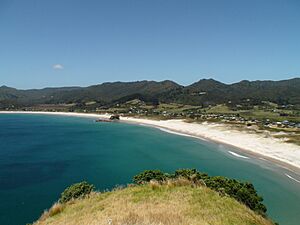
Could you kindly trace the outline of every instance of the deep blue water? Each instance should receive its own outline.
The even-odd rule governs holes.
[[[287,174],[299,180],[299,175],[262,160],[250,158],[244,159],[229,154],[228,150],[237,152],[237,150],[221,145],[195,139],[167,133],[154,128],[120,123],[95,123],[93,119],[44,115],[8,115],[0,114],[0,224],[9,225],[26,224],[35,220],[40,216],[44,209],[48,208],[58,199],[61,192],[70,184],[84,180],[94,184],[98,190],[102,190],[111,188],[118,184],[125,184],[131,182],[132,176],[146,169],[159,169],[170,172],[180,168],[196,168],[211,175],[222,175],[252,182],[263,197],[268,208],[268,214],[282,225],[300,225],[300,184],[284,175]]]

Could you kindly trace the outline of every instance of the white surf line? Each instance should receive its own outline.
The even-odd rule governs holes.
[[[228,151],[229,153],[235,156],[240,158],[249,159],[249,157],[244,156],[231,151]]]
[[[192,137],[194,136],[190,135],[178,132],[173,131],[163,128],[159,128],[160,131],[161,129],[161,131],[173,134],[180,135],[181,136]]]
[[[170,130],[166,128],[164,128],[153,126],[156,128],[157,128],[162,131],[165,132],[172,134],[178,135],[180,136],[191,137],[197,139],[199,139],[203,141],[209,142],[209,140],[207,139],[201,138],[201,137],[188,134],[174,131]]]
[[[286,176],[291,179],[298,183],[300,183],[300,181],[294,178],[288,174],[285,173]]]

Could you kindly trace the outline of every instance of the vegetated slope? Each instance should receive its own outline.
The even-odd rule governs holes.
[[[20,90],[3,86],[1,87],[0,88],[0,105],[6,106],[10,105],[21,106],[32,106],[38,104],[46,104],[50,102],[51,102],[55,95],[56,96],[60,95],[63,93],[72,92],[82,88],[78,87],[70,87],[52,88],[36,89],[24,90]],[[62,99],[59,101],[63,101]]]
[[[194,105],[211,105],[232,102],[236,104],[242,103],[246,101],[255,104],[264,101],[269,101],[281,104],[293,104],[300,105],[300,78],[294,78],[294,79],[278,81],[243,81],[232,84],[226,84],[210,79],[203,79],[188,86],[184,87],[172,81],[167,80],[162,82],[150,81],[124,82],[112,82],[86,87],[47,88],[38,90],[19,90],[4,86],[0,87],[0,108],[4,108],[13,105],[17,107],[28,106],[32,106],[38,104],[80,103],[94,101],[102,105],[110,104],[114,102],[139,98],[153,102],[161,102],[170,103],[170,102]]]
[[[248,208],[232,198],[224,196],[222,197],[216,192],[204,186],[200,187],[193,187],[188,183],[181,181],[182,182],[161,184],[157,183],[151,183],[135,186],[129,186],[125,188],[103,193],[91,193],[87,198],[74,200],[52,209],[51,213],[41,219],[35,223],[40,225],[45,224],[104,224],[151,224],[178,225],[182,224],[205,225],[230,225],[234,224],[245,225],[270,225],[274,223],[255,213]]]
[[[1,86],[0,89],[0,101],[7,100],[9,99],[12,100],[22,97],[21,92],[19,90],[5,86]]]
[[[148,96],[156,96],[164,92],[167,92],[173,89],[180,87],[179,85],[174,82],[170,81],[164,81],[160,82],[152,81],[138,81],[136,82],[115,82],[105,83],[98,85],[92,86],[78,90],[75,92],[64,93],[63,98],[67,99],[74,101],[91,100],[107,102],[108,103],[124,97],[132,95],[137,94]],[[73,95],[72,99],[67,95]],[[56,96],[58,100],[60,96]]]
[[[236,99],[237,94],[239,91],[239,98],[250,98],[260,100],[266,100],[278,103],[279,104],[300,104],[300,78],[294,78],[294,79],[278,81],[252,81],[254,82],[246,81],[242,81],[238,83],[230,85],[231,91],[229,95],[232,99]]]
[[[226,103],[230,101],[236,103],[241,103],[246,100],[255,103],[259,103],[262,101],[269,101],[281,104],[300,104],[300,78],[294,78],[294,79],[278,81],[240,81],[240,82],[228,85],[212,79],[203,79],[179,90],[179,89],[171,91],[162,96],[162,100],[168,102],[174,102],[193,105],[203,105]]]
[[[71,103],[79,103],[91,101],[96,101],[104,104],[112,102],[120,98],[136,94],[148,96],[156,96],[160,94],[182,86],[170,81],[164,81],[160,82],[152,81],[138,81],[136,82],[121,82],[103,83],[103,84],[86,87],[75,87],[53,88],[23,90],[19,90],[7,87],[6,86],[0,87],[0,107],[6,107],[12,104],[16,106],[32,106],[36,104],[48,104]]]
[[[173,102],[184,104],[195,105],[205,105],[221,103],[228,101],[228,97],[226,93],[228,92],[228,85],[211,79],[203,79],[199,81],[192,84],[181,89],[172,90],[164,95],[161,95],[161,100],[168,103]]]

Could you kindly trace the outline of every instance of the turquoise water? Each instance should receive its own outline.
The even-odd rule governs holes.
[[[195,139],[171,134],[152,128],[121,123],[95,123],[92,119],[71,117],[40,115],[0,115],[0,224],[7,225],[24,224],[36,220],[44,209],[48,208],[59,198],[59,194],[70,184],[84,180],[94,184],[100,190],[111,188],[118,184],[125,184],[131,182],[132,176],[146,169],[159,169],[170,172],[178,168],[195,168],[213,175],[222,175],[243,180],[251,181],[265,200],[269,215],[282,225],[298,225],[300,220],[300,184],[284,175],[287,174],[300,180],[297,174],[259,159],[237,157],[229,153],[228,150],[247,156],[246,154],[225,146]]]

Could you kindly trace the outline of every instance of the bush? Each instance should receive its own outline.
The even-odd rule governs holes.
[[[203,173],[200,172],[195,169],[179,169],[175,171],[174,178],[177,178],[182,177],[192,181],[201,180],[203,180],[207,178],[208,176],[207,174]]]
[[[251,209],[262,215],[264,215],[267,211],[266,207],[262,204],[263,198],[257,194],[257,192],[254,187],[253,184],[246,182],[240,182],[234,179],[230,179],[225,177],[215,176],[217,177],[210,177],[205,180],[206,186],[216,191],[221,192],[221,191],[230,196],[241,202],[247,206]]]
[[[167,176],[168,175],[164,173],[159,170],[145,170],[145,171],[135,176],[134,175],[133,181],[138,184],[142,184],[146,182],[150,182],[151,180],[162,181],[166,180]]]
[[[91,184],[88,184],[88,183],[84,181],[79,183],[74,184],[67,188],[61,193],[61,198],[60,196],[59,202],[64,203],[69,201],[72,199],[82,198],[83,197],[87,195],[93,191],[95,187]]]
[[[203,183],[209,188],[218,192],[222,196],[226,195],[231,197],[244,204],[254,211],[264,216],[267,210],[265,206],[262,202],[263,198],[257,194],[257,192],[252,184],[247,182],[240,182],[234,179],[230,179],[225,177],[219,176],[211,177],[204,173],[199,172],[195,169],[180,169],[175,171],[175,173],[169,175],[158,170],[147,170],[137,175],[133,179],[135,183],[140,184],[153,180],[160,181],[165,181],[168,179],[179,179],[183,178],[195,184],[199,183]]]

